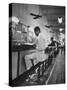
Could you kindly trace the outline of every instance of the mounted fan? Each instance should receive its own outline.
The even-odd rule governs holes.
[[[42,18],[43,15],[41,15],[40,11],[41,12],[39,7],[39,11],[36,11],[39,13],[35,14],[37,13],[30,13],[31,16],[33,16],[33,19],[38,19]]]
[[[20,21],[19,20],[19,24],[20,24],[28,28],[31,26],[28,26]]]
[[[54,26],[52,25],[45,25],[46,28],[52,28]]]
[[[50,15],[48,14],[48,7],[47,7],[47,11],[45,13],[42,12],[42,10],[41,10],[41,5],[39,9],[39,13],[38,14],[35,14],[35,13],[30,13],[31,16],[33,16],[33,19],[39,19],[42,18],[44,16]],[[38,11],[37,11],[38,12]],[[41,12],[42,12],[42,13]]]
[[[37,19],[42,18],[42,15],[31,13],[29,14],[35,18],[32,19]]]

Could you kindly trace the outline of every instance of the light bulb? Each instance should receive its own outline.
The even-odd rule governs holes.
[[[63,31],[63,28],[59,28],[59,31]]]

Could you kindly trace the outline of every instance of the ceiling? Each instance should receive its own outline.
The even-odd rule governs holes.
[[[44,5],[46,6],[42,5],[40,6],[41,10],[41,11],[44,17],[45,15],[47,19],[49,25],[53,25],[52,30],[56,32],[59,32],[59,28],[63,28],[64,31],[61,33],[65,33],[65,7],[61,6],[50,6]],[[62,23],[60,25],[58,22],[58,17],[62,17]]]

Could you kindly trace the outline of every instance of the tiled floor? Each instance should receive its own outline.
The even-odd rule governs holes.
[[[56,58],[57,59],[54,59],[52,63],[49,67],[45,73],[44,71],[44,75],[41,77],[40,78],[40,82],[37,81],[37,75],[34,75],[36,76],[31,79],[28,79],[30,80],[23,82],[25,83],[21,85],[27,86],[25,85],[39,85],[52,84],[60,84],[65,82],[65,65],[64,54],[61,55],[60,51],[58,55]]]
[[[56,64],[54,68],[53,72],[48,83],[49,84],[59,84],[63,83],[61,84],[65,83],[65,65],[64,52],[63,54],[59,53],[58,57],[56,59]]]
[[[60,51],[56,58],[54,58],[48,69],[45,71],[44,72],[44,73],[40,78],[38,81],[37,74],[35,73],[31,75],[30,74],[30,78],[29,76],[25,81],[26,82],[23,82],[25,75],[24,76],[22,75],[16,80],[15,80],[14,84],[17,84],[14,86],[18,86],[16,85],[21,86],[28,86],[39,85],[43,85],[54,84],[58,84],[65,83],[65,65],[64,52],[62,55]],[[26,73],[26,75],[27,75],[27,74]]]

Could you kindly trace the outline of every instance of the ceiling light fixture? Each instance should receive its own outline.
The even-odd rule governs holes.
[[[58,23],[60,23],[61,25],[62,21],[62,17],[58,17]]]
[[[63,32],[63,28],[59,28],[60,33],[62,30]]]

